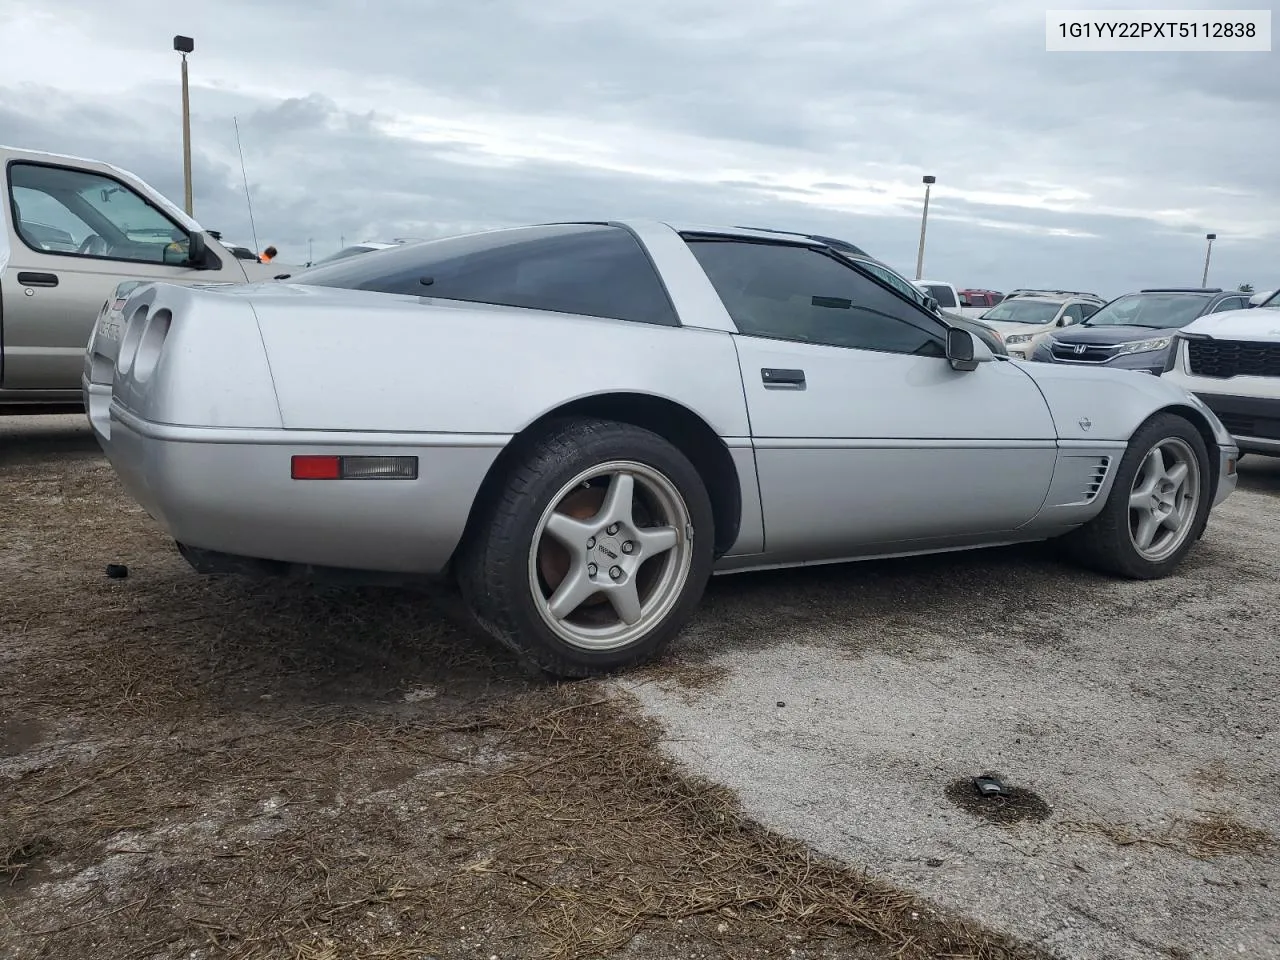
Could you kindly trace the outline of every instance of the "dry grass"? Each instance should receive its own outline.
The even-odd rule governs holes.
[[[1134,824],[1111,824],[1093,821],[1064,821],[1062,827],[1068,831],[1090,833],[1104,837],[1119,846],[1146,845],[1166,848],[1202,860],[1234,855],[1244,856],[1264,854],[1275,846],[1275,839],[1268,831],[1242,823],[1231,814],[1219,811],[1210,811],[1201,819],[1176,818],[1169,824],[1153,829]]]
[[[638,957],[1034,957],[1035,952],[954,920],[856,871],[828,862],[747,820],[729,792],[688,775],[656,749],[660,732],[607,684],[547,684],[528,678],[502,653],[440,616],[441,595],[382,589],[329,589],[202,579],[189,571],[147,519],[124,501],[104,465],[90,460],[6,470],[11,503],[0,569],[8,588],[0,602],[0,697],[11,711],[10,735],[0,731],[0,949],[11,956],[266,958]],[[649,677],[694,686],[722,678],[678,665]],[[129,563],[129,579],[109,582],[101,573],[105,562]]]

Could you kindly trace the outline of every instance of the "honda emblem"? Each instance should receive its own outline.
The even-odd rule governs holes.
[[[1079,345],[1074,345],[1074,352],[1077,356],[1083,354],[1086,350],[1086,345],[1082,344],[1077,344]]]

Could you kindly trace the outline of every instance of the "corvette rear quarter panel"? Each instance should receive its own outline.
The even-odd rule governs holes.
[[[124,306],[122,329],[102,330],[106,317],[101,317],[88,345],[90,378],[112,384],[113,399],[126,410],[152,422],[218,428],[230,427],[277,428],[282,425],[270,370],[254,311],[247,301],[181,285],[168,283],[143,286]]]
[[[348,306],[321,298],[299,310],[285,296],[256,299],[254,305],[273,374],[284,427],[294,429],[417,431],[511,435],[552,409],[576,399],[606,393],[635,392],[673,400],[700,416],[722,438],[745,438],[750,434],[735,347],[726,333],[404,297],[382,297],[380,305],[363,296]]]

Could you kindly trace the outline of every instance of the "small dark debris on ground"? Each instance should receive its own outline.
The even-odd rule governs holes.
[[[998,792],[983,793],[973,777],[964,777],[951,782],[944,789],[944,794],[956,807],[1000,826],[1026,821],[1040,822],[1046,820],[1052,813],[1052,809],[1040,796],[1025,788],[1002,785]]]

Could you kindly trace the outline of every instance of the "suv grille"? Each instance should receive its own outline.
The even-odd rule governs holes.
[[[1229,414],[1217,414],[1225,428],[1235,437],[1254,437],[1273,440],[1280,440],[1280,418],[1260,418],[1242,414]]]
[[[1188,359],[1190,372],[1195,375],[1222,379],[1238,376],[1280,377],[1280,343],[1263,343],[1240,341],[1192,339],[1188,341]]]
[[[1119,346],[1093,345],[1078,345],[1058,343],[1053,343],[1051,350],[1051,354],[1055,360],[1067,362],[1098,363],[1106,362],[1116,355]],[[1084,347],[1083,352],[1077,352],[1080,346]]]

